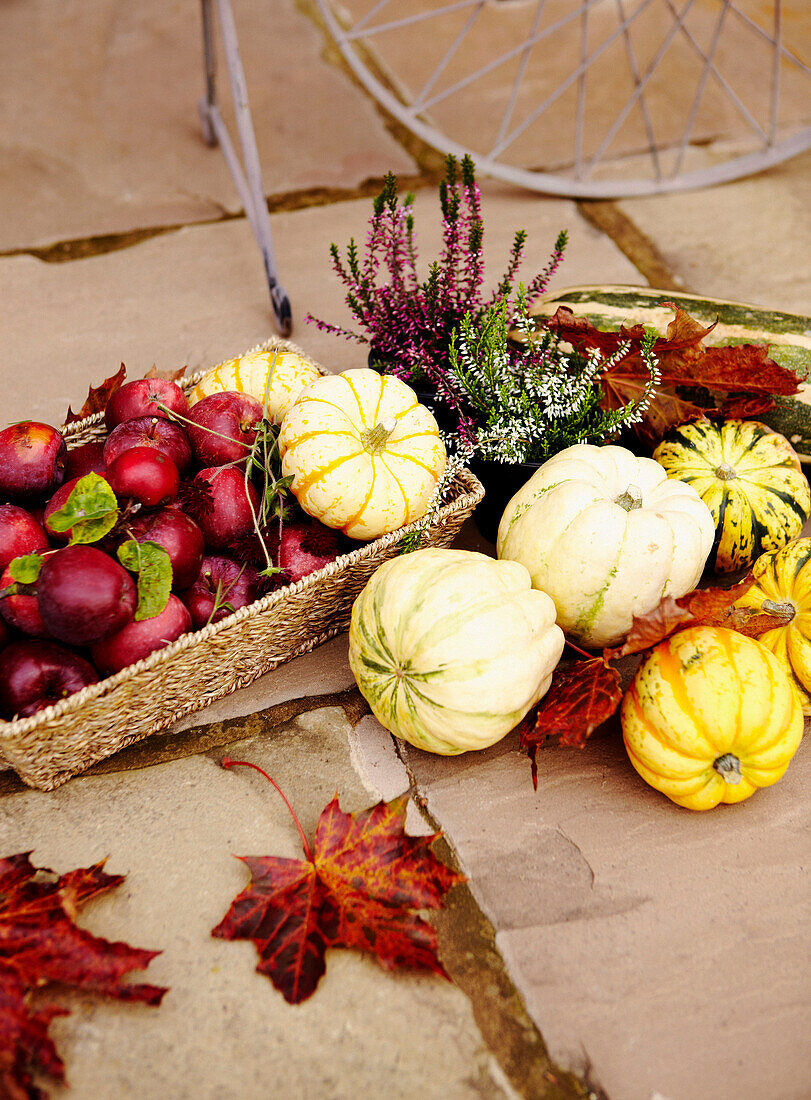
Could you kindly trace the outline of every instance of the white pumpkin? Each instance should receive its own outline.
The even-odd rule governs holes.
[[[284,476],[293,475],[291,490],[303,510],[326,525],[340,530],[353,539],[374,539],[424,516],[446,465],[446,451],[431,411],[421,404],[413,390],[398,378],[362,368],[321,377],[303,392],[283,420],[279,441]]]
[[[713,544],[715,528],[709,509],[690,486],[666,477],[657,461],[637,457],[624,447],[578,444],[559,453],[544,463],[507,505],[498,529],[497,556],[523,563],[531,574],[533,586],[551,595],[557,609],[557,622],[570,638],[588,647],[617,645],[629,632],[633,617],[649,613],[666,594],[677,598],[696,587]]]
[[[293,350],[272,349],[267,351],[257,351],[223,362],[207,372],[196,386],[191,396],[191,405],[211,394],[224,391],[246,392],[263,404],[267,396],[267,417],[273,423],[278,425],[303,389],[321,376],[321,371],[311,362]]]
[[[488,747],[512,730],[547,690],[564,645],[563,633],[555,624],[555,607],[547,595],[532,589],[528,572],[522,565],[462,550],[424,549],[392,559],[377,570],[353,605],[349,641],[349,661],[359,688],[383,726],[421,749],[445,755]]]

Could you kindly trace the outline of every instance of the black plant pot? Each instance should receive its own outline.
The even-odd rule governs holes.
[[[469,464],[471,470],[484,486],[485,496],[474,512],[474,519],[479,532],[490,542],[495,544],[500,520],[506,506],[515,494],[543,464],[539,462],[505,463],[488,460],[473,459]]]

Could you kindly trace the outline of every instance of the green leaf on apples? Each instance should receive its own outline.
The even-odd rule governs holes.
[[[118,557],[124,567],[138,575],[137,584],[138,601],[134,617],[137,622],[154,617],[162,612],[168,603],[172,584],[172,569],[170,557],[166,550],[157,543],[147,540],[139,543],[133,538],[123,543],[117,550]]]
[[[70,544],[88,544],[98,541],[110,532],[117,521],[119,513],[117,499],[109,483],[94,471],[80,479],[70,494],[64,506],[49,517],[48,522],[52,529],[60,534],[71,530]]]
[[[32,553],[14,558],[9,564],[9,571],[13,580],[20,584],[33,584],[38,580],[44,558],[40,554]]]

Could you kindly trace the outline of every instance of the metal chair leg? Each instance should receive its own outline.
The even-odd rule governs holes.
[[[246,82],[240,58],[235,24],[230,0],[216,0],[220,27],[232,94],[243,163],[239,159],[222,118],[216,99],[213,0],[202,0],[202,10],[206,93],[199,105],[204,139],[211,145],[220,144],[263,258],[272,307],[281,335],[288,336],[292,329],[292,315],[289,297],[279,281],[258,154],[249,106]]]

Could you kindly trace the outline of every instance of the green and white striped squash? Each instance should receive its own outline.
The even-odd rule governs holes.
[[[797,456],[788,440],[759,422],[732,420],[717,425],[708,420],[701,420],[676,428],[658,445],[653,455],[670,477],[693,487],[711,511],[716,529],[710,565],[718,572],[729,572],[749,567],[763,553],[781,548],[800,532],[811,511],[811,493]]]
[[[811,317],[763,308],[753,305],[669,290],[619,285],[585,286],[564,289],[536,300],[531,307],[531,314],[539,323],[563,306],[603,331],[618,331],[620,327],[640,323],[664,336],[673,317],[672,305],[679,307],[705,326],[717,323],[704,342],[710,347],[749,343],[769,343],[769,356],[778,363],[795,371],[799,377],[806,380],[798,397],[778,398],[775,408],[763,415],[762,421],[789,439],[803,462],[811,462],[811,373]]]
[[[424,549],[394,558],[377,570],[353,605],[349,638],[349,662],[360,690],[383,727],[419,748],[447,756],[492,745],[513,729],[548,689],[563,648],[563,634],[555,624],[555,609],[549,597],[532,589],[528,572],[518,563],[497,561],[485,555],[461,550]]]
[[[579,444],[563,450],[545,462],[508,503],[498,528],[497,557],[523,563],[531,574],[533,586],[550,594],[556,606],[558,623],[569,638],[589,647],[614,646],[626,636],[634,618],[652,611],[666,594],[677,598],[696,586],[713,543],[714,525],[709,511],[693,488],[668,480],[661,465],[621,447]]]

